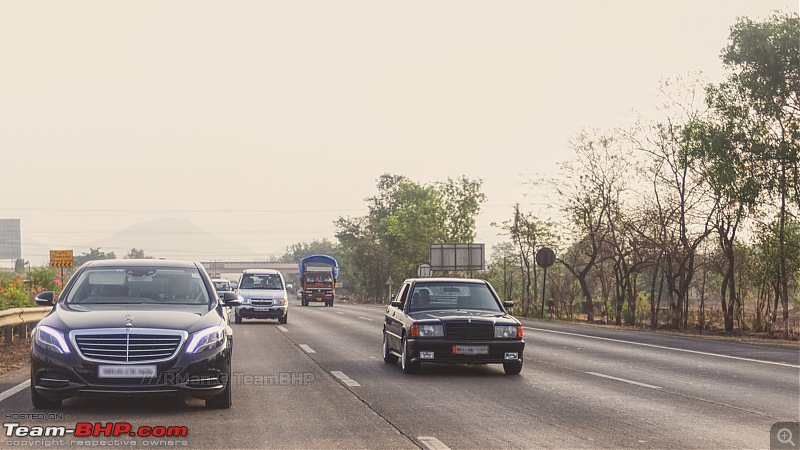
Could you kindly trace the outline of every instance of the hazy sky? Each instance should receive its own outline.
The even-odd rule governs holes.
[[[85,251],[87,246],[131,225],[159,218],[185,218],[204,230],[262,253],[280,254],[292,243],[334,236],[333,221],[340,216],[366,214],[364,199],[376,193],[376,179],[383,173],[401,174],[424,183],[462,175],[483,180],[488,201],[478,219],[478,241],[491,245],[502,240],[489,224],[510,217],[512,204],[533,202],[524,183],[535,174],[555,172],[557,162],[572,156],[565,143],[583,128],[608,128],[624,122],[632,109],[643,110],[653,104],[659,80],[701,70],[714,82],[722,77],[720,54],[737,15],[761,20],[774,10],[798,11],[798,0],[634,1],[245,1],[223,2],[142,1],[42,2],[25,0],[0,4],[0,218],[21,218],[23,256],[36,264],[47,258],[35,245]],[[225,258],[224,248],[197,248],[195,258]],[[146,253],[160,255],[166,250],[145,248]]]

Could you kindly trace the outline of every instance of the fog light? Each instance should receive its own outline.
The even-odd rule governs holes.
[[[504,356],[504,359],[509,360],[517,360],[519,359],[518,354],[517,352],[506,352]]]
[[[434,352],[428,351],[422,351],[424,352],[420,352],[420,359],[425,359],[429,360],[434,359]]]

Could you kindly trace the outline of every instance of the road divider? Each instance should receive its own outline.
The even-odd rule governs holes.
[[[661,387],[629,380],[612,376],[594,372],[584,372],[586,373],[595,376],[613,380],[626,383],[648,388],[658,390],[662,389]]]
[[[421,436],[417,438],[417,439],[423,446],[429,450],[449,450],[451,449],[435,437],[425,436]]]
[[[282,326],[278,325],[277,328],[280,331],[284,332],[288,332],[288,329]]]
[[[343,383],[348,386],[352,387],[356,387],[361,386],[361,385],[342,372],[340,371],[332,371],[331,374],[333,375]]]
[[[310,354],[317,353],[312,348],[305,344],[299,344],[299,347],[305,351],[306,353]]]
[[[8,389],[0,394],[0,401],[2,401],[30,387],[30,379],[29,379],[13,387]]]

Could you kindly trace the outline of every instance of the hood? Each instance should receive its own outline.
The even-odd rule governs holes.
[[[284,298],[284,289],[239,289],[238,292],[239,295],[245,298],[269,299]]]
[[[42,323],[63,330],[71,330],[95,328],[123,328],[126,323],[126,316],[131,316],[131,323],[134,328],[155,328],[191,331],[200,325],[208,315],[210,311],[207,305],[188,306],[161,308],[150,305],[75,305],[67,307],[58,303],[55,311],[44,319]]]
[[[409,313],[408,316],[416,320],[424,320],[433,319],[446,321],[453,320],[465,320],[471,317],[473,321],[478,320],[483,321],[494,322],[500,318],[508,318],[503,312],[496,312],[469,310],[449,310],[429,310]]]

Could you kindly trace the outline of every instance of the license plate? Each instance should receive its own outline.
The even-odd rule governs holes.
[[[157,365],[98,365],[98,378],[151,378],[157,376]]]
[[[452,354],[469,355],[485,355],[489,353],[489,349],[488,345],[478,346],[480,345],[453,345],[452,350]]]
[[[272,309],[269,307],[255,307],[254,310],[257,311],[269,311]]]

